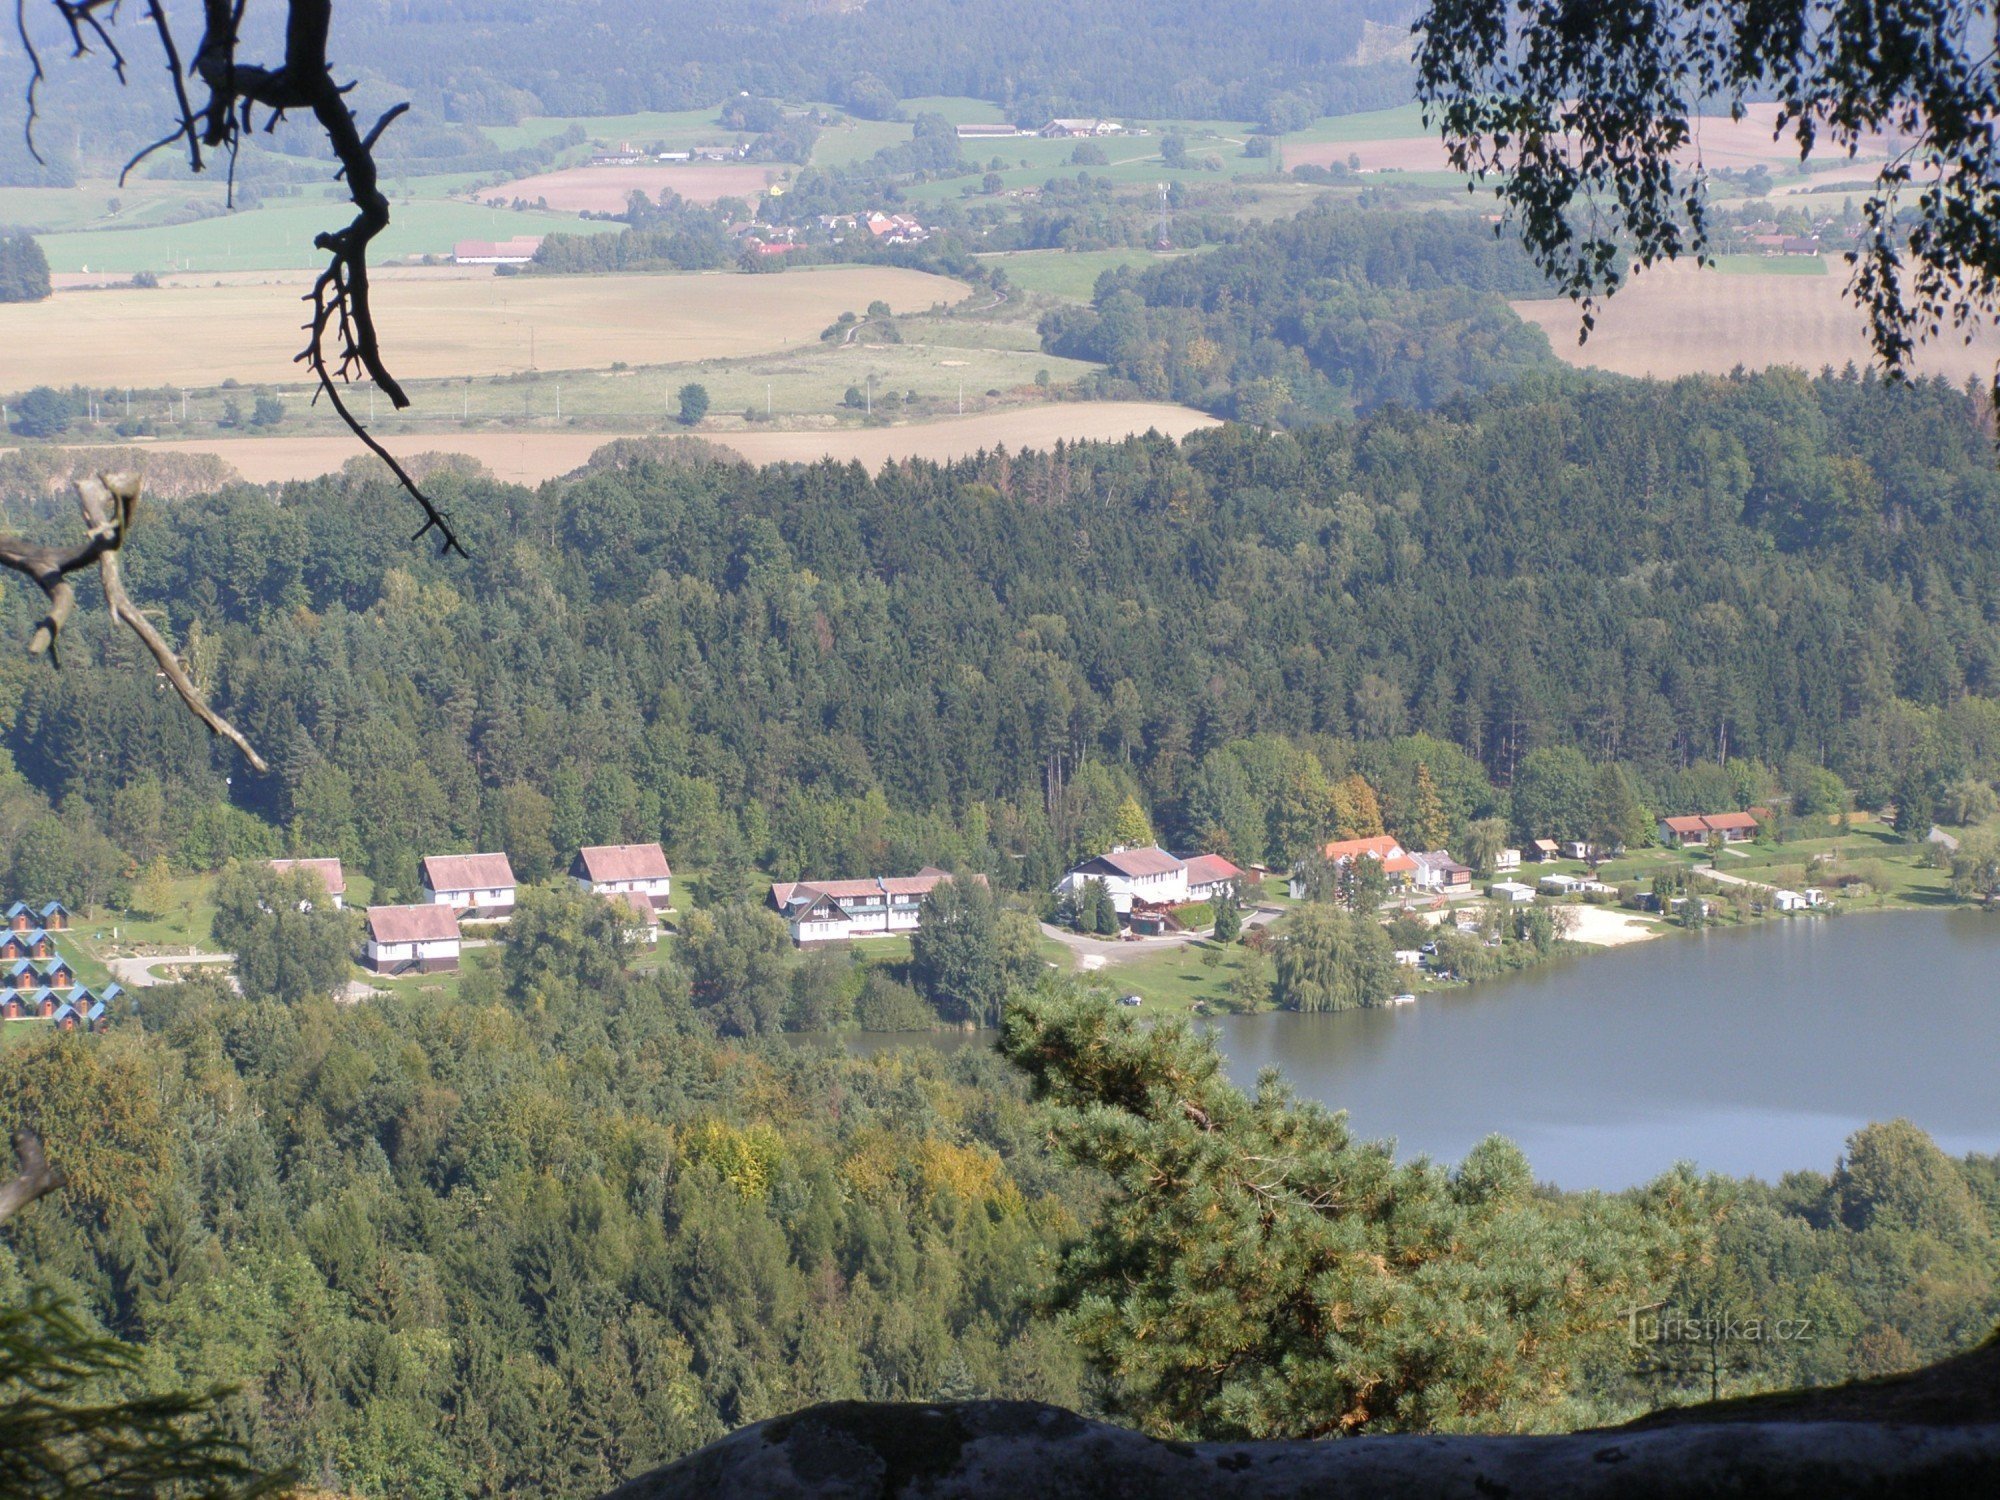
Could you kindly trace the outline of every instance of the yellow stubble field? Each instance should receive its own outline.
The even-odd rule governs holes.
[[[1871,357],[1862,312],[1844,297],[1847,267],[1836,259],[1823,275],[1739,275],[1698,269],[1687,263],[1657,266],[1639,276],[1598,309],[1597,324],[1586,345],[1578,346],[1579,310],[1567,300],[1515,302],[1519,315],[1544,328],[1558,357],[1573,365],[1599,368],[1626,375],[1671,378],[1697,373],[1724,374],[1739,365],[1752,370],[1778,365],[1796,366],[1814,374],[1829,365],[1839,370],[1850,361],[1865,368]],[[1969,377],[1989,381],[2000,358],[2000,335],[1988,329],[1969,346],[1950,335],[1919,350],[1913,372],[1925,376],[1942,375],[1959,384]]]
[[[835,266],[764,275],[725,273],[650,276],[429,278],[384,276],[375,286],[376,316],[392,372],[405,379],[497,376],[535,369],[547,371],[733,358],[817,343],[818,333],[843,311],[860,312],[877,299],[904,313],[960,300],[969,289],[945,277],[890,267]],[[42,385],[99,387],[213,386],[231,377],[247,385],[296,381],[307,277],[298,281],[63,292],[41,302],[0,305],[0,391]]]

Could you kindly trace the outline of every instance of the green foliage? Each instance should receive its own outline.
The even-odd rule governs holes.
[[[622,906],[564,880],[558,883],[521,889],[515,911],[508,921],[501,965],[506,989],[516,1003],[533,1009],[554,1011],[558,1017],[586,995],[605,990],[624,969],[634,945],[629,935],[630,915]]]
[[[76,417],[75,408],[70,395],[47,386],[37,386],[21,394],[12,404],[12,430],[25,437],[42,438],[58,436],[67,430]]]
[[[1214,918],[1213,937],[1218,944],[1231,944],[1237,940],[1242,930],[1242,905],[1237,883],[1232,881],[1225,884],[1213,899]]]
[[[52,289],[47,261],[39,243],[28,233],[10,234],[0,233],[0,303],[39,301],[50,296]]]
[[[879,968],[870,968],[865,973],[855,1004],[855,1020],[861,1030],[869,1032],[917,1032],[935,1029],[938,1018],[914,989],[898,982]]]
[[[1552,838],[1560,842],[1589,836],[1597,794],[1597,770],[1582,752],[1568,745],[1539,748],[1524,756],[1511,790],[1515,829],[1523,839]]]
[[[353,914],[335,907],[316,873],[302,869],[280,872],[263,865],[231,868],[215,885],[212,935],[220,950],[236,954],[235,970],[241,983],[252,992],[289,1004],[336,995],[348,981],[358,934]]]
[[[780,1030],[789,996],[789,934],[782,919],[768,909],[743,902],[690,913],[677,946],[688,975],[694,1005],[721,1034],[749,1036]]]
[[[911,974],[916,988],[946,1020],[992,1026],[1010,989],[1033,981],[1041,968],[1032,923],[1021,914],[1002,911],[985,882],[965,876],[938,883],[923,899],[918,927],[911,940]]]
[[[145,1500],[170,1495],[195,1500],[238,1500],[290,1492],[292,1475],[261,1473],[245,1443],[231,1432],[220,1392],[145,1391],[143,1351],[91,1330],[70,1305],[38,1291],[22,1306],[0,1306],[0,1493],[43,1500]]]
[[[1251,1098],[1226,1083],[1212,1040],[1176,1020],[1142,1028],[1092,994],[1052,989],[1009,1007],[1001,1046],[1052,1108],[1065,1155],[1109,1176],[1112,1195],[1090,1233],[1066,1252],[1047,1300],[1105,1379],[1112,1408],[1160,1437],[1238,1439],[1511,1425],[1532,1420],[1548,1389],[1561,1385],[1637,1291],[1670,1267],[1684,1243],[1673,1214],[1647,1221],[1619,1204],[1571,1207],[1537,1198],[1527,1164],[1509,1143],[1488,1139],[1454,1172],[1423,1160],[1398,1167],[1383,1147],[1353,1139],[1342,1117],[1298,1101],[1269,1073]]]
[[[1395,958],[1386,931],[1372,916],[1309,902],[1295,909],[1286,919],[1276,943],[1276,974],[1274,997],[1281,1007],[1306,1012],[1329,1012],[1381,1004],[1394,992],[1397,979]],[[1362,859],[1353,863],[1365,865],[1376,862]]]
[[[698,425],[706,416],[710,408],[710,396],[706,387],[698,383],[691,382],[682,386],[677,394],[680,421],[685,425],[691,426]]]

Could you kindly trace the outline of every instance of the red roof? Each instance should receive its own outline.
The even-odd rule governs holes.
[[[306,858],[302,859],[277,859],[270,861],[270,868],[279,873],[305,871],[317,875],[329,895],[342,895],[345,890],[344,875],[341,861],[336,858]]]
[[[953,879],[949,873],[927,866],[925,871],[914,877],[883,877],[822,881],[778,882],[772,885],[770,900],[782,912],[796,899],[812,900],[822,896],[838,902],[873,896],[925,896],[940,883]],[[985,884],[984,876],[977,876],[978,883]]]
[[[1707,832],[1709,826],[1706,820],[1700,815],[1669,816],[1663,820],[1664,826],[1671,832],[1677,835],[1698,834]]]
[[[1239,878],[1244,873],[1241,869],[1223,856],[1210,854],[1194,856],[1186,861],[1187,881],[1190,887],[1212,884]]]
[[[393,906],[371,906],[366,913],[369,935],[379,944],[392,944],[456,940],[460,935],[456,917],[448,907],[435,904]]]
[[[1331,842],[1323,847],[1324,858],[1336,862],[1364,855],[1385,861],[1402,856],[1403,852],[1397,839],[1393,836],[1385,834],[1372,837]]]
[[[511,889],[517,884],[506,853],[494,852],[463,855],[429,856],[422,861],[422,882],[432,892]]]
[[[576,856],[586,878],[594,883],[671,878],[671,870],[661,845],[656,843],[583,847]]]
[[[1747,811],[1739,811],[1705,816],[1705,821],[1710,829],[1717,831],[1748,831],[1757,829],[1757,819]]]

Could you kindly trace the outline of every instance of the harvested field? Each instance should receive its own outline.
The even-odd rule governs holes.
[[[1814,373],[1825,366],[1866,365],[1871,357],[1862,313],[1844,298],[1845,266],[1832,267],[1833,274],[1757,276],[1705,272],[1684,263],[1646,271],[1601,307],[1596,328],[1587,344],[1577,345],[1578,311],[1568,300],[1515,302],[1519,315],[1544,328],[1557,355],[1568,363],[1630,375],[1670,378],[1697,373],[1724,374],[1738,365],[1753,369],[1790,364]],[[1921,349],[1914,367],[1919,374],[1989,380],[2000,355],[2000,334],[1989,331],[1969,347],[1952,340]]]
[[[534,204],[545,200],[550,209],[569,212],[622,212],[635,189],[656,200],[664,188],[691,202],[708,205],[725,196],[756,197],[778,178],[781,168],[765,164],[702,164],[570,168],[522,179],[480,192],[482,202],[498,197],[510,203],[517,198]]]
[[[1747,169],[1761,164],[1775,171],[1798,165],[1798,146],[1790,135],[1774,140],[1776,105],[1749,105],[1741,122],[1713,116],[1701,117],[1696,131],[1701,158],[1712,171],[1726,168]],[[1357,157],[1361,168],[1374,170],[1435,171],[1450,170],[1442,142],[1436,135],[1417,133],[1368,139],[1299,141],[1287,140],[1282,143],[1283,164],[1288,168],[1304,165],[1330,166]],[[1864,143],[1855,162],[1879,161],[1888,155],[1889,142],[1878,140]],[[1831,153],[1822,151],[1813,160],[1831,159]]]
[[[967,288],[946,278],[888,267],[831,267],[772,275],[384,279],[377,288],[377,312],[391,369],[404,379],[504,375],[532,369],[551,371],[743,357],[803,344],[816,348],[818,333],[844,310],[858,311],[879,298],[900,312],[960,300]],[[85,383],[99,388],[212,385],[231,377],[248,384],[297,381],[301,283],[62,293],[39,303],[0,305],[0,391]]]
[[[872,470],[901,458],[948,460],[1005,444],[1010,448],[1047,448],[1057,441],[1112,440],[1151,429],[1176,437],[1216,424],[1215,419],[1192,409],[1161,403],[1076,402],[904,426],[798,432],[700,433],[701,440],[733,449],[752,462],[858,461]],[[562,432],[435,434],[392,439],[399,457],[431,452],[467,454],[503,480],[533,484],[583,467],[592,453],[624,436],[658,439],[659,433]],[[301,479],[338,471],[357,457],[372,463],[350,437],[327,437],[174,441],[144,445],[147,453],[212,454],[253,483]]]

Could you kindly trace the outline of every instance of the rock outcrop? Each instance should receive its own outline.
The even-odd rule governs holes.
[[[988,1401],[928,1404],[832,1403],[756,1424],[615,1490],[607,1500],[961,1500],[1143,1500],[1508,1500],[1818,1500],[1846,1496],[2000,1496],[2000,1344],[1908,1377],[1675,1410],[1620,1429],[1553,1436],[1379,1436],[1332,1442],[1166,1443],[1039,1403]]]

